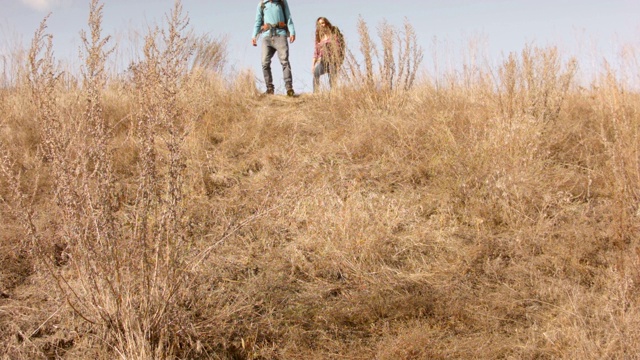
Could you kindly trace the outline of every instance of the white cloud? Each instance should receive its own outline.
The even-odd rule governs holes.
[[[72,2],[69,0],[21,0],[22,3],[35,10],[40,11],[48,11],[54,8],[70,4]]]

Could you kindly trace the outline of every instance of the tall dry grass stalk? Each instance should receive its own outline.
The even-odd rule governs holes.
[[[361,59],[349,50],[346,54],[345,65],[343,72],[346,81],[350,86],[361,87],[372,90],[376,89],[388,92],[394,90],[406,91],[412,89],[423,58],[423,50],[418,43],[417,37],[412,25],[405,19],[403,30],[399,30],[385,20],[378,26],[378,36],[381,44],[376,44],[371,36],[369,28],[364,19],[360,17],[357,26],[359,37]]]
[[[612,175],[612,197],[615,211],[611,214],[616,240],[624,243],[635,242],[634,236],[629,237],[636,227],[635,223],[640,212],[640,128],[635,115],[638,110],[638,95],[633,92],[629,92],[624,84],[625,79],[618,79],[610,67],[605,63],[605,70],[596,83],[592,95],[598,105],[594,106],[594,110],[599,114],[599,119],[607,119],[597,123],[598,128],[594,129],[598,134],[601,142],[609,160],[601,170]]]
[[[3,157],[2,168],[13,194],[13,209],[22,215],[22,222],[32,239],[32,249],[42,249],[40,259],[55,279],[66,301],[77,315],[94,327],[107,346],[111,346],[124,358],[169,357],[178,353],[183,338],[188,336],[175,312],[175,307],[182,299],[187,267],[185,207],[182,188],[185,160],[183,153],[184,141],[193,121],[191,109],[183,107],[181,97],[190,91],[183,81],[194,46],[183,33],[188,22],[181,13],[181,3],[177,2],[168,20],[168,29],[149,33],[145,48],[145,59],[134,68],[134,84],[139,107],[135,135],[140,140],[137,185],[123,187],[114,169],[114,125],[104,115],[104,93],[107,83],[105,64],[111,50],[107,49],[109,38],[101,35],[103,5],[97,0],[90,3],[89,34],[82,33],[85,63],[81,93],[86,105],[82,113],[65,114],[58,98],[60,90],[51,47],[51,37],[45,33],[46,18],[36,33],[29,56],[31,96],[42,131],[40,146],[43,159],[53,178],[55,201],[53,224],[38,226],[33,218],[36,212],[20,185],[19,173],[11,172],[13,164],[7,154]],[[117,194],[133,191],[133,203],[124,202]],[[156,35],[161,35],[162,42],[158,44]],[[50,237],[52,244],[43,243]]]
[[[214,39],[207,35],[200,36],[192,36],[194,57],[191,62],[191,67],[194,69],[206,70],[214,74],[222,72],[226,64],[228,41],[226,38]]]
[[[517,114],[516,109],[525,111],[525,115],[529,115],[547,121],[551,121],[557,118],[575,76],[578,64],[574,58],[563,64],[559,54],[558,49],[553,47],[545,49],[526,47],[522,52],[519,58],[514,54],[510,54],[507,60],[499,69],[498,90],[499,95],[498,100],[504,116],[510,118],[524,114]]]

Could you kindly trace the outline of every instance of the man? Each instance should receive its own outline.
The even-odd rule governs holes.
[[[289,40],[292,44],[296,39],[293,21],[292,21],[288,4],[286,0],[262,0],[258,6],[256,16],[252,40],[252,45],[257,47],[257,36],[262,35],[262,66],[264,78],[266,86],[266,94],[274,94],[274,88],[271,67],[271,62],[272,58],[276,52],[282,66],[285,85],[288,96],[294,96],[291,69],[289,61]]]

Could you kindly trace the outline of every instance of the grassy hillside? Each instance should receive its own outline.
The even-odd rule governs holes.
[[[564,60],[556,48],[531,48],[510,56],[495,68],[474,68],[440,82],[413,79],[422,55],[408,23],[399,38],[413,50],[374,66],[359,65],[354,56],[347,59],[342,85],[332,91],[292,98],[259,95],[251,73],[223,77],[219,42],[192,43],[182,32],[184,23],[178,3],[166,28],[147,35],[143,60],[133,65],[125,78],[108,75],[109,40],[100,33],[101,6],[93,1],[82,76],[71,81],[57,70],[44,26],[37,31],[20,81],[0,91],[0,217],[0,359],[480,359],[630,359],[640,354],[640,205],[640,97],[605,65],[589,87],[577,86],[575,60]],[[361,44],[371,44],[366,24],[360,23]],[[363,46],[365,59],[377,60],[371,47]]]

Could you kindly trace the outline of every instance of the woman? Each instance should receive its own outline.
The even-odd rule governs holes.
[[[313,84],[314,93],[318,90],[321,76],[328,73],[330,87],[333,87],[334,79],[341,64],[343,58],[344,46],[341,33],[337,27],[332,25],[328,19],[324,17],[319,17],[316,22],[315,41],[315,46],[312,67],[312,72],[314,77]]]

